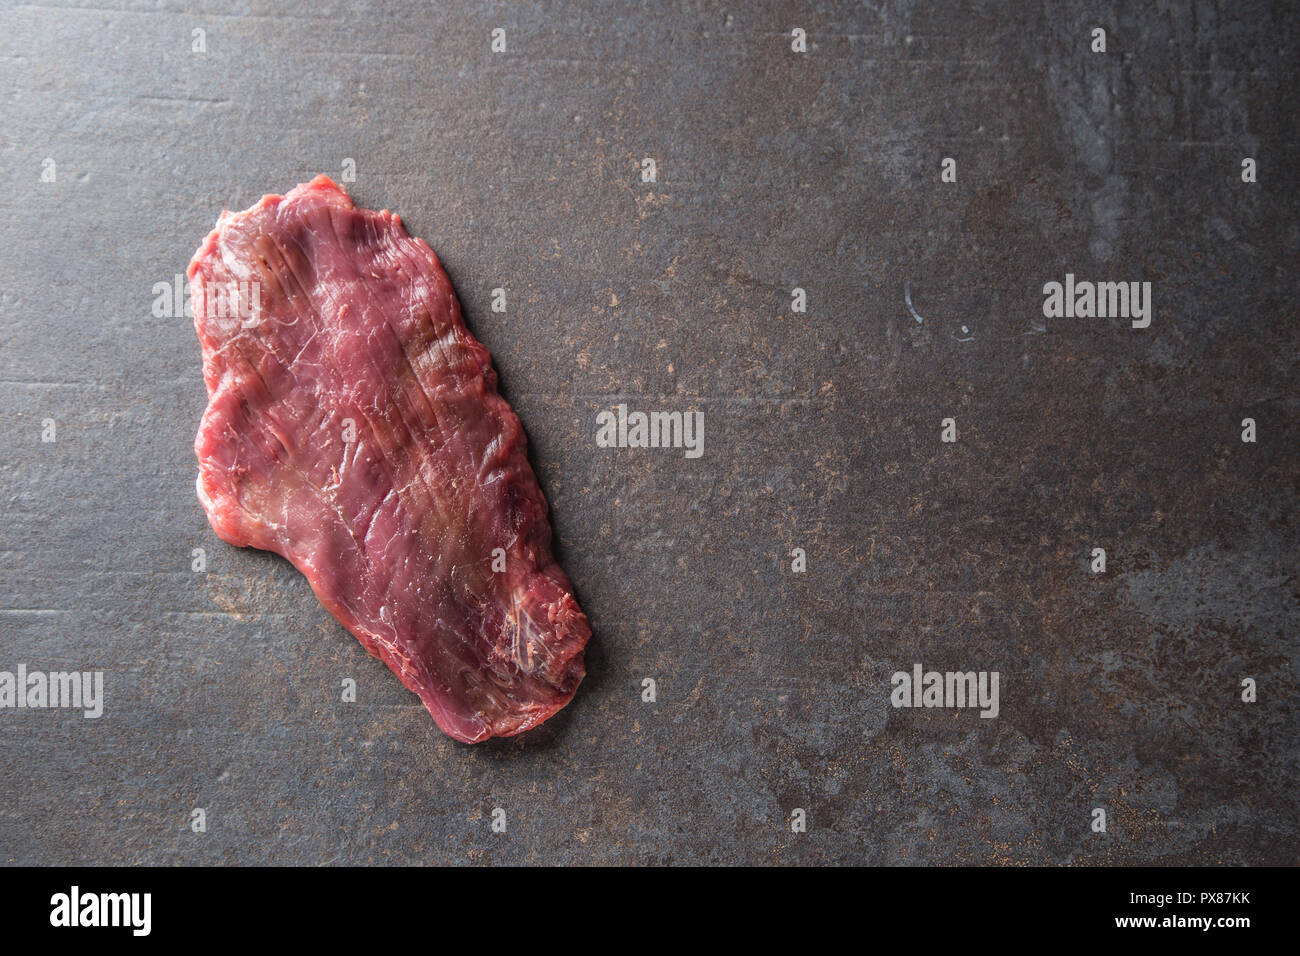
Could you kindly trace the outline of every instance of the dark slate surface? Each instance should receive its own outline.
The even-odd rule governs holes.
[[[755,863],[1297,863],[1297,548],[1295,52],[1300,28],[1284,4],[712,4],[452,4],[311,4],[106,2],[13,4],[0,9],[4,196],[0,198],[0,669],[103,669],[108,701],[99,721],[55,710],[0,710],[0,860],[18,863],[750,862]],[[326,171],[337,178],[351,157],[358,203],[395,210],[440,253],[528,431],[567,567],[594,626],[589,678],[568,710],[526,737],[469,748],[444,738],[411,694],[327,615],[287,562],[218,542],[195,499],[192,439],[206,399],[190,320],[152,316],[153,285],[179,274],[218,214]],[[704,410],[705,454],[595,448],[595,414],[621,400],[635,409]],[[1144,331],[1112,319],[1044,319],[1042,285],[1069,272],[1083,279],[1154,282],[1154,323]],[[1001,673],[1001,716],[889,706],[890,674],[914,665]],[[1091,27],[1108,30],[1108,53],[1089,51]],[[792,287],[807,289],[807,315],[790,313]],[[807,548],[808,572],[791,573],[790,548]],[[808,53],[790,52],[791,28],[809,31]],[[1259,161],[1259,183],[1241,182],[1242,157]],[[1108,549],[1106,574],[1089,571],[1091,548]],[[641,158],[657,159],[659,182],[640,182]],[[958,160],[958,183],[940,183],[942,158]],[[957,419],[958,443],[940,443],[942,418]],[[359,702],[339,702],[344,677],[359,682]],[[1108,811],[1108,833],[1089,830],[1093,807]],[[492,28],[506,28],[507,53],[489,51]],[[507,289],[507,313],[490,311],[492,288]],[[790,832],[793,808],[807,809],[808,832]],[[1240,441],[1244,417],[1257,420],[1258,443]],[[1242,678],[1258,681],[1258,702],[1241,701]],[[507,810],[508,831],[491,832],[492,808]],[[659,682],[656,703],[641,702],[644,677]],[[194,807],[206,808],[207,833],[190,830]]]

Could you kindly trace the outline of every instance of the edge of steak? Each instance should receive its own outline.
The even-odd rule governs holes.
[[[517,416],[500,394],[488,350],[468,332],[449,279],[429,245],[408,234],[396,214],[361,209],[328,177],[320,176],[282,196],[268,195],[243,213],[224,212],[189,264],[191,295],[209,399],[196,439],[199,496],[213,529],[227,543],[278,552],[303,573],[323,605],[418,696],[445,733],[466,743],[519,733],[543,722],[570,701],[585,673],[583,657],[591,629],[552,553],[548,507],[526,455],[526,439]]]

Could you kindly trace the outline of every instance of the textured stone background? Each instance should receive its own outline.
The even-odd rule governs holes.
[[[248,3],[8,3],[0,11],[0,281],[0,667],[105,669],[106,716],[0,710],[0,860],[23,863],[747,862],[752,863],[1298,863],[1297,788],[1297,218],[1295,74],[1300,25],[1284,4],[1219,3],[393,4]],[[218,542],[194,497],[192,439],[206,399],[190,320],[152,317],[153,284],[179,274],[222,208],[241,208],[323,171],[339,178],[344,158],[357,161],[356,201],[395,210],[440,253],[528,431],[567,567],[594,626],[589,678],[568,710],[529,736],[470,748],[444,738],[415,699],[332,620],[285,561]],[[918,661],[934,668],[999,670],[1002,716],[890,708],[889,675]],[[705,455],[595,448],[595,414],[620,400],[640,409],[705,410]],[[1143,332],[1118,319],[1043,319],[1041,286],[1070,270],[1083,279],[1153,281],[1155,321]],[[940,444],[940,419],[957,418],[960,442]],[[1108,29],[1109,53],[1089,52],[1091,27]],[[343,677],[359,681],[359,703],[337,702]],[[958,184],[939,183],[942,157],[958,159]],[[807,548],[809,572],[792,575],[787,553]],[[1108,549],[1108,573],[1089,573],[1092,547]],[[793,286],[808,290],[808,314],[789,313]],[[809,31],[809,53],[789,52],[793,26]],[[208,833],[188,830],[190,808],[207,808]],[[1259,160],[1259,183],[1240,182],[1242,157]],[[808,833],[789,832],[791,808],[808,809]],[[508,53],[489,52],[491,28],[507,28]],[[1094,806],[1108,809],[1109,833],[1088,830]],[[659,183],[639,182],[645,156],[658,160]],[[208,549],[208,573],[190,572],[192,548]],[[1240,702],[1244,676],[1259,681],[1258,703]],[[494,806],[508,810],[508,833],[489,830]],[[495,286],[508,289],[508,313],[489,310]],[[1240,442],[1245,416],[1258,421],[1259,443]],[[640,702],[645,676],[658,680],[658,703]],[[39,441],[43,418],[58,421],[57,443]],[[207,54],[190,53],[192,29],[206,30]],[[57,160],[57,182],[38,182],[44,158]]]

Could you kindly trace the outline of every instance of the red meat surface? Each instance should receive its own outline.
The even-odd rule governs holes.
[[[224,212],[190,263],[191,294],[209,398],[197,436],[198,494],[216,534],[231,544],[279,552],[305,575],[323,605],[421,699],[443,732],[465,743],[517,734],[546,720],[570,700],[584,675],[583,654],[591,629],[553,555],[546,503],[526,456],[526,440],[518,417],[499,394],[489,352],[467,329],[448,278],[429,245],[408,235],[397,215],[357,208],[341,187],[322,175],[282,196],[267,196],[243,213]]]

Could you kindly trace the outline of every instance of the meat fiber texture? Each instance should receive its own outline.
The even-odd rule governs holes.
[[[488,350],[467,331],[450,281],[428,244],[408,235],[397,215],[357,208],[339,185],[321,175],[283,196],[268,195],[246,212],[224,212],[190,263],[191,296],[210,400],[197,434],[198,494],[214,530],[227,543],[278,552],[305,575],[322,604],[420,698],[443,732],[464,743],[517,734],[544,722],[571,699],[585,672],[583,657],[591,629],[553,555],[546,501],[529,464],[521,422],[500,394]]]

